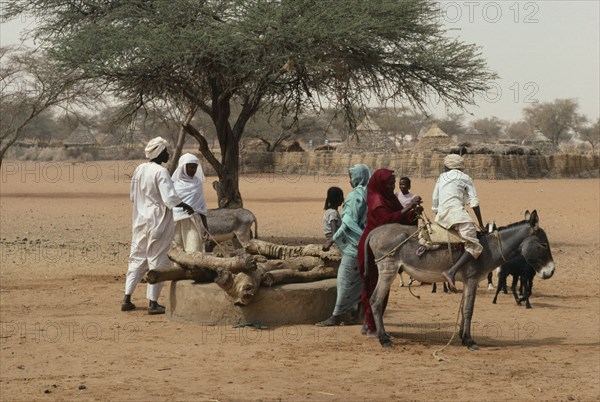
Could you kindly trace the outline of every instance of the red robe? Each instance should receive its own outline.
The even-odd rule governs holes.
[[[361,301],[364,312],[364,317],[367,328],[371,331],[375,331],[376,327],[374,322],[370,304],[370,298],[376,286],[378,278],[378,272],[372,252],[368,252],[368,266],[369,274],[367,283],[365,279],[365,265],[364,244],[367,237],[372,230],[382,225],[390,223],[399,223],[407,225],[414,225],[416,220],[416,215],[414,211],[410,210],[402,213],[403,207],[394,193],[392,188],[388,187],[387,182],[394,172],[387,169],[378,169],[374,173],[369,181],[367,188],[367,223],[358,245],[358,264],[360,273],[363,280],[363,290],[361,296]],[[387,305],[389,293],[384,299],[382,315]]]

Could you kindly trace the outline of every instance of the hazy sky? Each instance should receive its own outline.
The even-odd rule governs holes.
[[[463,41],[481,46],[483,55],[487,60],[490,68],[501,77],[493,83],[494,89],[485,96],[476,98],[477,106],[468,108],[475,118],[493,116],[512,121],[522,118],[521,110],[532,102],[552,101],[559,98],[577,98],[581,112],[591,119],[598,119],[600,112],[600,11],[598,0],[563,1],[510,1],[440,1],[442,19],[448,28]]]
[[[506,120],[515,121],[521,118],[521,110],[533,102],[551,101],[560,98],[577,98],[581,112],[591,119],[598,119],[600,112],[600,0],[561,1],[546,0],[538,1],[440,1],[440,17],[453,35],[457,35],[461,40],[481,46],[482,54],[488,61],[489,67],[501,77],[492,84],[494,89],[487,94],[476,98],[477,106],[468,108],[473,115],[469,119],[495,116]],[[19,33],[24,29],[33,25],[31,19],[22,18],[0,26],[0,45],[19,43]],[[440,117],[446,112],[433,98],[430,103],[432,111]]]

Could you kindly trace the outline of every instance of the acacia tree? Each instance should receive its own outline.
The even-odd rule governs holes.
[[[200,151],[217,172],[220,182],[219,207],[235,207],[243,205],[238,187],[239,169],[239,146],[248,120],[261,109],[267,112],[278,109],[287,119],[307,108],[333,107],[345,112],[349,126],[353,126],[353,109],[375,99],[382,103],[393,100],[422,107],[432,93],[448,104],[463,105],[472,103],[474,93],[486,90],[494,74],[488,71],[477,47],[446,36],[436,3],[430,0],[377,0],[359,1],[337,0],[160,0],[153,1],[59,0],[8,0],[4,16],[11,19],[23,12],[36,17],[35,38],[49,48],[55,58],[68,66],[78,66],[94,76],[111,84],[116,92],[139,104],[155,99],[173,102],[190,102],[209,116],[214,126],[220,147],[220,160],[210,150],[206,140],[193,124],[185,124],[186,131],[198,140]]]
[[[577,113],[578,103],[575,99],[557,99],[551,102],[543,102],[532,105],[523,109],[524,120],[534,129],[538,130],[551,139],[554,145],[558,146],[563,138],[578,127],[582,121],[582,116]]]
[[[502,136],[507,123],[501,120],[495,116],[474,120],[468,125],[474,129],[478,131],[483,139],[488,142],[492,142],[498,140]]]
[[[2,117],[0,121],[0,167],[7,151],[15,142],[24,136],[27,127],[37,116],[53,108],[60,107],[67,109],[75,105],[81,107],[86,105],[86,101],[92,97],[94,90],[81,70],[74,68],[65,68],[50,60],[41,52],[35,52],[26,48],[17,49],[8,47],[0,49],[0,104],[2,108]]]
[[[600,143],[600,118],[592,124],[584,124],[577,130],[579,136],[581,140],[587,142],[591,145],[593,154],[598,149],[596,148]]]

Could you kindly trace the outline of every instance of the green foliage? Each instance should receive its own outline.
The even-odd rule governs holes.
[[[487,142],[493,142],[497,140],[504,134],[504,130],[507,124],[507,123],[494,116],[493,116],[472,121],[469,126],[480,134],[482,141]]]
[[[216,161],[201,144],[206,141],[190,126],[187,131],[198,140],[205,155],[222,179],[233,180],[222,188],[237,187],[239,143],[250,118],[260,110],[267,114],[278,113],[282,120],[295,119],[303,111],[328,107],[343,112],[347,126],[351,129],[356,125],[355,111],[374,101],[381,102],[394,101],[420,108],[424,106],[429,96],[434,94],[445,103],[461,106],[472,103],[475,93],[486,90],[495,74],[489,71],[476,46],[449,38],[441,25],[436,1],[426,0],[157,0],[152,1],[132,0],[8,0],[4,17],[11,18],[23,12],[38,18],[34,34],[55,59],[67,66],[79,68],[91,76],[106,83],[119,96],[138,106],[155,99],[180,105],[191,103],[211,118],[221,150],[221,161]]]
[[[577,130],[579,136],[582,141],[588,142],[591,145],[593,153],[597,151],[597,147],[600,143],[600,118],[592,124],[584,124]]]
[[[524,120],[534,129],[538,130],[550,139],[556,146],[574,130],[581,124],[583,118],[578,113],[578,102],[574,99],[557,99],[551,102],[543,102],[532,105],[523,109]]]

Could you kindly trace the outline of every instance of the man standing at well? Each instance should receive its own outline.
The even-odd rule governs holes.
[[[183,203],[175,191],[172,181],[167,169],[160,165],[168,161],[167,141],[160,137],[156,137],[149,142],[145,149],[145,154],[149,161],[138,166],[133,173],[130,191],[130,198],[133,203],[132,224],[132,239],[125,285],[125,295],[120,311],[129,311],[137,308],[131,301],[131,296],[144,274],[149,270],[172,267],[167,255],[174,233],[174,222],[171,208],[182,207],[189,215],[195,211],[187,204]],[[149,301],[148,314],[164,314],[165,308],[157,303],[163,284],[147,284],[147,297]]]

